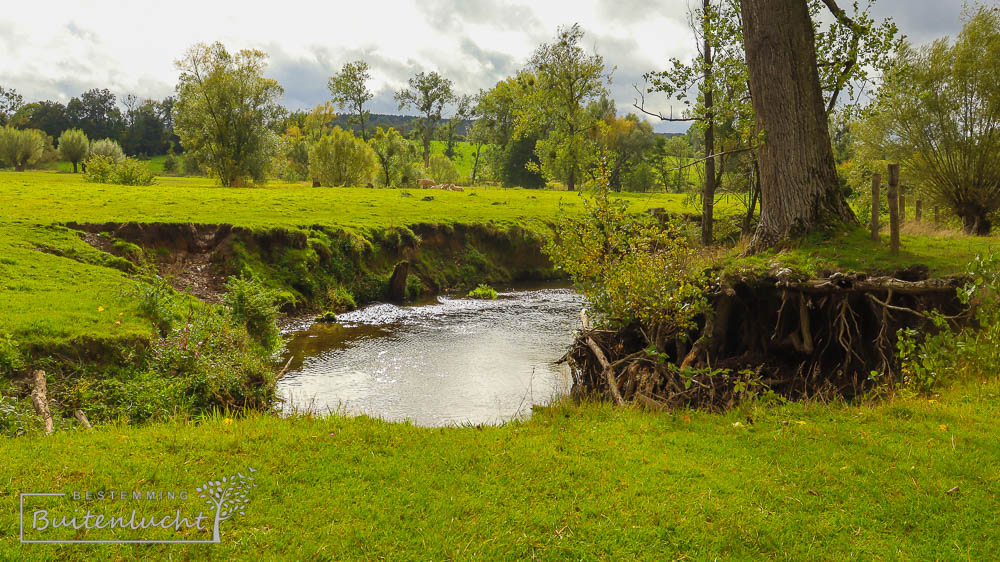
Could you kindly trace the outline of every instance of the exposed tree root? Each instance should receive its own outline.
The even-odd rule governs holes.
[[[929,312],[936,311],[956,324],[967,321],[967,312],[955,295],[960,279],[901,280],[892,278],[836,275],[802,282],[772,281],[722,288],[714,298],[712,309],[701,318],[697,329],[685,334],[670,334],[662,326],[630,327],[617,331],[585,329],[564,358],[572,367],[575,395],[598,395],[620,404],[632,401],[653,409],[690,406],[724,409],[748,395],[772,392],[788,398],[854,396],[872,389],[879,382],[897,383],[896,333],[902,328],[934,329]]]

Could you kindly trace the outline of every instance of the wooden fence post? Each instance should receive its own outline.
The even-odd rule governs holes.
[[[890,219],[890,250],[893,255],[898,254],[900,245],[899,238],[900,223],[899,216],[899,202],[898,198],[899,164],[888,164],[888,189],[887,193]]]
[[[881,175],[876,173],[872,177],[872,187],[871,226],[871,239],[877,243],[879,239],[880,199],[880,185]]]
[[[922,221],[922,201],[918,199],[915,204],[915,221],[919,223]]]

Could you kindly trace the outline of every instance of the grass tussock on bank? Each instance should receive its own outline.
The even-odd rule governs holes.
[[[172,423],[0,440],[0,458],[5,459],[0,524],[0,550],[13,560],[158,557],[211,559],[274,558],[320,559],[427,558],[476,558],[741,559],[987,559],[1000,548],[996,505],[1000,488],[995,420],[1000,414],[1000,383],[995,378],[965,381],[931,397],[901,396],[873,404],[746,404],[725,414],[679,411],[668,415],[594,404],[558,406],[536,413],[531,421],[497,427],[428,429],[361,418],[212,418],[199,423]],[[258,484],[246,514],[224,524],[222,545],[19,545],[17,537],[18,493],[110,488],[190,488],[211,476],[256,467]]]

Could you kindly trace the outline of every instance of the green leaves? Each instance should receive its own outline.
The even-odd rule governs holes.
[[[557,236],[549,244],[547,251],[555,264],[569,274],[577,288],[585,295],[606,323],[620,327],[639,321],[647,333],[678,334],[692,328],[695,318],[707,308],[705,293],[708,285],[698,261],[696,251],[682,233],[679,225],[669,222],[662,224],[651,216],[631,214],[625,201],[611,198],[607,187],[608,171],[603,161],[598,168],[599,190],[593,197],[585,197],[585,211],[582,218],[575,220],[564,218],[557,227]]]
[[[277,139],[267,128],[268,123],[279,115],[280,109],[276,100],[284,91],[275,80],[262,77],[268,55],[258,50],[243,50],[231,55],[220,42],[211,45],[199,44],[192,47],[176,65],[181,72],[177,88],[178,98],[174,107],[175,129],[186,151],[205,164],[224,186],[240,186],[264,180],[277,150]]]
[[[376,161],[374,153],[368,145],[348,131],[344,131],[337,127],[328,135],[323,137],[311,147],[309,155],[309,170],[311,177],[324,186],[363,186],[371,181],[376,171]]]

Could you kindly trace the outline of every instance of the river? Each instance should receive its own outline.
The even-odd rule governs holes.
[[[338,316],[338,323],[317,323],[289,331],[284,361],[292,360],[287,374],[280,380],[278,390],[286,412],[307,410],[319,413],[364,414],[392,421],[409,421],[422,426],[493,424],[530,416],[531,407],[568,393],[571,382],[567,365],[555,365],[571,343],[574,330],[579,327],[579,311],[585,304],[582,296],[564,287],[504,290],[495,301],[441,296],[428,303],[411,306],[376,304]]]

